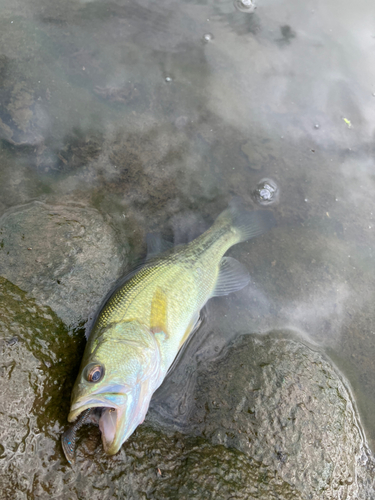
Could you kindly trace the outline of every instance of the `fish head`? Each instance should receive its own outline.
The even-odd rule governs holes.
[[[160,367],[160,353],[159,346],[152,332],[137,321],[112,324],[96,333],[94,338],[90,337],[85,351],[79,373],[72,392],[71,409],[68,418],[70,422],[74,422],[82,412],[89,408],[100,408],[99,427],[101,431],[104,450],[110,455],[117,453],[125,440],[133,433],[135,429],[144,419],[153,393],[160,384],[162,379]]]

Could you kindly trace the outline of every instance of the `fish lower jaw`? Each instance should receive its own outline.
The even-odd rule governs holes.
[[[121,412],[117,409],[111,408],[103,409],[101,416],[99,420],[99,427],[101,432],[102,438],[102,442],[104,450],[108,455],[113,455],[117,453],[121,447],[123,440],[119,441],[118,436],[117,428],[118,424],[118,418]]]
[[[122,444],[122,443],[118,445],[112,441],[113,442],[107,442],[104,437],[104,434],[102,434],[102,443],[104,451],[107,455],[112,456],[116,454],[120,451]]]

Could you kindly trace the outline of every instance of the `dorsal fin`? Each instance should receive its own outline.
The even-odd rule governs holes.
[[[169,242],[165,240],[161,237],[160,233],[150,233],[146,235],[147,251],[146,261],[165,251],[169,250],[173,247],[173,243]]]

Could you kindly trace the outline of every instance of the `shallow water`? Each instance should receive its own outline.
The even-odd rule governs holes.
[[[328,354],[349,381],[371,446],[375,450],[375,393],[374,232],[374,196],[375,67],[371,62],[375,47],[374,4],[369,2],[259,0],[254,13],[239,11],[231,1],[111,1],[2,0],[0,14],[0,216],[10,208],[35,200],[55,205],[77,204],[98,209],[123,241],[129,266],[145,253],[145,234],[156,230],[175,243],[186,242],[206,229],[233,196],[240,196],[248,206],[266,205],[275,215],[279,225],[268,234],[233,248],[229,253],[247,266],[252,276],[252,285],[232,296],[215,299],[207,305],[203,326],[185,351],[179,365],[152,403],[155,410],[179,424],[189,399],[189,383],[170,404],[165,398],[169,388],[192,374],[197,363],[210,358],[239,333],[265,333],[274,329],[287,329]],[[7,278],[8,267],[0,272]]]

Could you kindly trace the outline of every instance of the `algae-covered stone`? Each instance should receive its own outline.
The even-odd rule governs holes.
[[[76,326],[79,322],[86,321],[88,316],[98,305],[109,290],[112,284],[120,275],[124,267],[128,245],[125,238],[119,238],[111,226],[97,210],[77,205],[59,206],[52,206],[37,202],[32,203],[9,210],[0,218],[0,274],[36,298],[39,304],[48,305],[66,324]]]
[[[363,484],[372,481],[369,471],[374,462],[367,447],[349,390],[330,362],[319,353],[296,341],[278,338],[244,335],[238,339],[221,356],[199,372],[194,396],[189,407],[189,416],[186,423],[188,431],[204,436],[215,445],[222,444],[230,448],[235,448],[279,473],[283,480],[295,486],[304,499],[316,498],[330,500],[347,498],[365,500],[375,494],[372,484]]]
[[[17,287],[0,277],[0,371],[1,381],[0,404],[1,419],[0,432],[0,499],[29,498],[34,488],[34,482],[56,453],[56,444],[64,417],[69,407],[69,400],[73,377],[82,352],[82,336],[69,336],[61,320],[47,307],[40,307]]]

